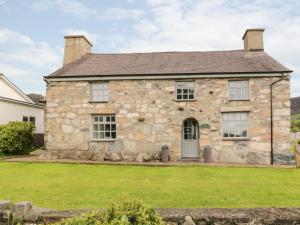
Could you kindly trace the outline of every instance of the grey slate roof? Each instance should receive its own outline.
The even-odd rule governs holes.
[[[41,103],[45,101],[45,97],[43,95],[32,93],[28,94],[27,93],[27,97],[29,97],[35,104],[40,105],[44,105]]]
[[[262,73],[285,72],[292,72],[263,51],[249,52],[242,50],[234,50],[232,51],[221,51],[199,52],[170,52],[140,53],[100,54],[89,53],[80,59],[68,64],[46,77],[66,77],[89,76],[126,75],[148,75],[171,74],[211,74],[234,73]]]

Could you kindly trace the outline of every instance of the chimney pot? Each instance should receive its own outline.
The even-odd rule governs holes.
[[[244,44],[244,50],[247,51],[263,51],[264,49],[263,39],[263,35],[264,29],[262,28],[256,28],[252,29],[247,29],[244,34],[242,40],[243,38]]]
[[[64,59],[63,65],[69,64],[70,63],[78,59],[79,59],[88,53],[92,52],[91,51],[92,44],[91,43],[85,36],[81,35],[69,35],[64,37],[65,39]]]

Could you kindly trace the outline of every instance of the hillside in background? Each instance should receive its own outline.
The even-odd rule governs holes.
[[[300,96],[298,97],[291,98],[291,113],[292,115],[296,114],[300,114]]]
[[[296,98],[291,98],[291,129],[293,132],[297,132],[300,131],[300,97],[294,97]]]

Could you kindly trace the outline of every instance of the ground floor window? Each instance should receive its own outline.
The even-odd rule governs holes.
[[[35,124],[36,118],[32,116],[23,116],[23,122],[31,122],[34,126]]]
[[[227,112],[222,114],[222,133],[223,137],[227,138],[243,138],[248,137],[248,112]]]
[[[112,140],[116,139],[116,124],[115,115],[93,115],[93,139],[98,140]]]

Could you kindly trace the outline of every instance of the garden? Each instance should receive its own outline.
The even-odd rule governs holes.
[[[27,154],[34,149],[33,142],[35,128],[33,124],[30,122],[19,122],[15,121],[17,122],[8,122],[10,123],[4,125],[0,125],[0,158],[2,157],[16,155],[22,155]]]
[[[300,169],[268,168],[241,168],[219,167],[189,166],[151,166],[103,165],[66,164],[54,163],[27,163],[5,162],[1,161],[0,166],[0,199],[9,199],[13,201],[31,201],[42,207],[58,209],[92,209],[105,207],[113,201],[117,201],[125,197],[141,199],[146,203],[154,207],[167,207],[192,208],[203,207],[207,208],[264,207],[300,207]]]
[[[69,209],[93,209],[105,207],[113,201],[118,201],[125,197],[141,199],[146,203],[154,207],[171,208],[211,208],[294,207],[300,207],[300,170],[289,168],[245,168],[190,166],[144,166],[122,165],[98,165],[76,164],[11,162],[0,161],[0,199],[9,199],[13,201],[31,201],[40,206],[44,207],[64,210]],[[31,123],[17,122],[12,122],[6,125],[0,126],[0,153],[5,156],[12,154],[25,154],[32,150],[32,140],[34,132],[34,128]]]

